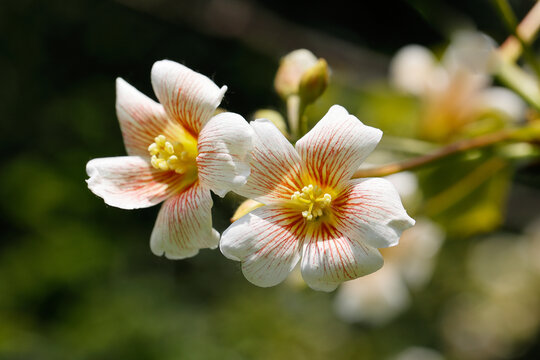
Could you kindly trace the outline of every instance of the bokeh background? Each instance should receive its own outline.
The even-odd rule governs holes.
[[[537,158],[529,156],[510,161],[501,178],[482,189],[475,188],[462,196],[467,201],[431,218],[445,235],[425,285],[408,290],[409,305],[384,321],[357,321],[340,313],[336,293],[313,292],[294,277],[271,289],[258,288],[243,278],[239,264],[226,259],[217,251],[204,250],[195,258],[173,262],[150,254],[148,241],[159,207],[130,211],[108,207],[86,188],[85,163],[91,159],[125,154],[115,111],[115,77],[122,77],[143,92],[153,96],[149,73],[153,62],[165,58],[180,62],[229,87],[222,107],[248,117],[259,108],[285,109],[272,86],[280,58],[293,49],[306,48],[328,61],[333,73],[329,89],[310,111],[315,119],[337,101],[368,124],[380,126],[390,135],[398,136],[412,115],[401,116],[411,105],[381,91],[391,58],[401,47],[415,42],[439,52],[447,44],[454,29],[463,27],[479,29],[500,44],[509,34],[491,1],[368,1],[355,4],[347,1],[313,2],[236,0],[175,1],[171,0],[84,0],[68,1],[10,0],[0,3],[0,128],[2,153],[0,171],[0,359],[524,359],[540,357],[540,225],[540,170]],[[477,167],[493,154],[482,153],[471,162],[457,156],[420,177],[420,190],[447,187],[448,173],[459,180],[466,171]],[[214,225],[221,232],[242,200],[230,194],[223,199],[215,197]],[[535,1],[511,1],[512,7],[520,19]],[[453,218],[475,207],[471,203],[484,206],[456,226]]]

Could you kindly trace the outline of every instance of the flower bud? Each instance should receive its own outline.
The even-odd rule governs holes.
[[[317,63],[306,71],[301,78],[299,88],[299,95],[305,105],[313,102],[324,92],[328,85],[329,81],[329,74],[327,62],[322,58],[317,61]]]
[[[313,53],[305,49],[300,49],[293,51],[282,58],[275,78],[274,85],[277,92],[281,97],[285,99],[291,95],[298,94],[300,82],[306,71],[317,64],[317,59]]]
[[[235,212],[233,216],[230,220],[233,222],[239,219],[245,215],[259,207],[264,206],[264,204],[251,199],[249,199],[240,204],[240,205]]]
[[[270,109],[261,109],[256,111],[253,115],[253,119],[260,119],[262,118],[267,119],[273,123],[280,131],[284,136],[289,137],[287,126],[285,121],[282,115],[277,111]]]

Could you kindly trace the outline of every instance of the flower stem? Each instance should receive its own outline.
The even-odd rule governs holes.
[[[517,27],[515,32],[519,35],[519,39],[514,36],[509,36],[503,44],[499,48],[499,53],[504,61],[515,62],[521,54],[523,49],[521,43],[523,42],[530,44],[536,37],[540,28],[540,1],[535,4]]]
[[[287,112],[287,116],[289,127],[290,134],[293,139],[298,139],[298,136],[300,123],[301,111],[300,113],[301,105],[301,98],[297,95],[291,95],[286,99]]]
[[[515,15],[507,0],[494,0],[498,11],[499,11],[514,39],[518,41],[525,59],[529,64],[536,74],[537,78],[540,78],[540,65],[536,59],[535,55],[530,46],[532,39],[538,30],[537,28],[540,21],[540,12],[536,6],[531,9],[527,17],[522,22],[519,26]],[[529,30],[528,27],[532,30],[536,30],[529,33],[530,38],[526,39],[522,37],[524,30],[519,30],[520,28]]]
[[[377,177],[386,176],[403,171],[417,168],[454,154],[465,151],[489,146],[502,141],[511,140],[514,135],[514,131],[507,129],[470,139],[462,140],[451,144],[429,154],[395,163],[388,164],[376,167],[358,170],[353,174],[352,178]]]
[[[503,61],[498,66],[497,77],[502,83],[520,95],[523,99],[537,110],[540,111],[540,86],[537,80],[514,63]]]

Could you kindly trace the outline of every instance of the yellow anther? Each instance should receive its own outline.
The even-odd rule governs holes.
[[[152,143],[148,148],[149,153],[152,155],[157,155],[159,152],[158,145],[156,143]]]
[[[330,205],[332,198],[330,194],[324,193],[320,187],[310,184],[307,186],[303,187],[301,192],[299,191],[294,192],[291,196],[291,201],[302,209],[302,216],[308,220],[313,220],[323,215],[323,210]]]
[[[164,171],[169,170],[169,168],[167,162],[162,159],[158,159],[160,160],[158,164],[159,168],[160,169]]]
[[[166,141],[166,137],[164,135],[160,135],[154,138],[155,142],[160,148],[163,147]]]
[[[184,146],[179,142],[168,141],[164,135],[159,135],[154,138],[155,142],[148,146],[148,150],[151,156],[151,164],[154,168],[165,171],[172,170],[180,174],[186,173],[187,169],[192,166],[196,166],[194,162],[194,156],[190,156],[188,152],[184,150]]]
[[[175,150],[173,146],[170,142],[166,141],[168,142],[165,142],[165,146],[164,147],[168,154],[169,153],[170,155],[174,154]]]

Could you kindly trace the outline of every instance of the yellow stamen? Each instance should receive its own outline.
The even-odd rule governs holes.
[[[301,192],[297,191],[291,195],[291,199],[293,203],[301,208],[303,217],[310,221],[323,215],[323,210],[330,205],[332,198],[330,194],[324,193],[320,187],[311,185],[303,187]]]
[[[155,142],[148,146],[148,150],[151,156],[151,163],[154,168],[165,171],[172,170],[180,174],[185,174],[189,168],[196,167],[195,161],[196,153],[195,156],[190,156],[184,145],[178,141],[170,141],[163,135],[159,135],[153,139]]]

